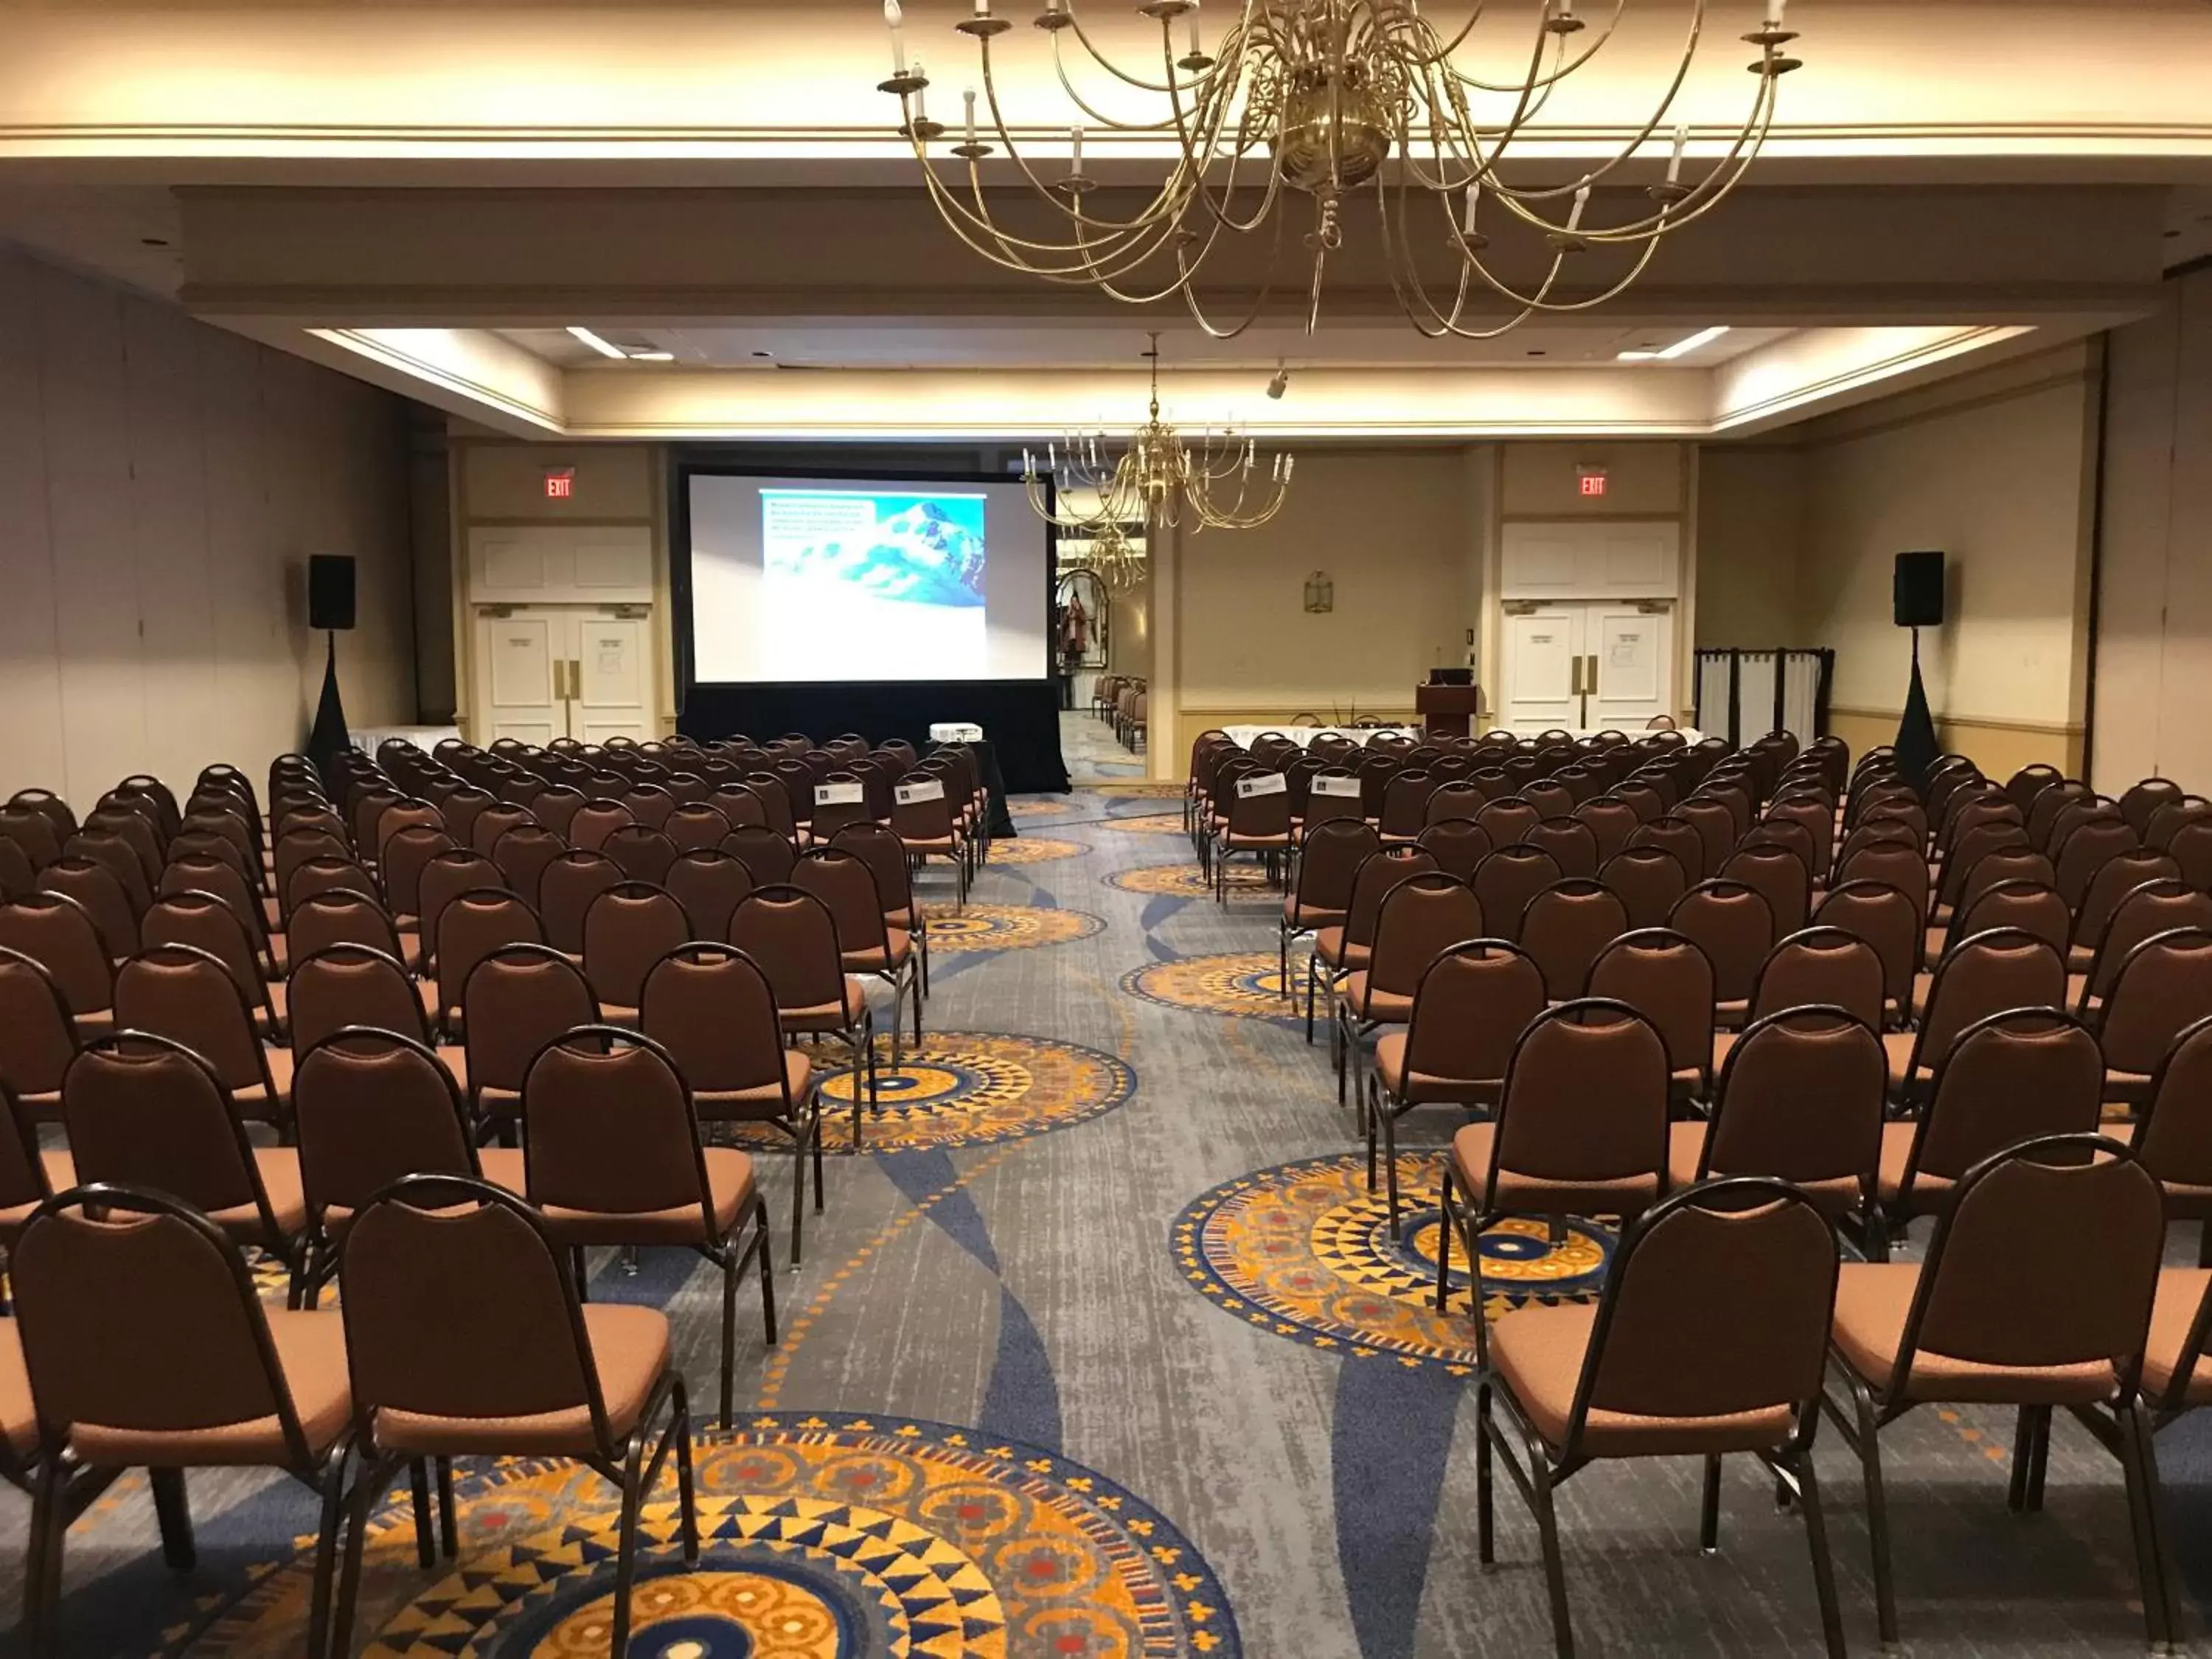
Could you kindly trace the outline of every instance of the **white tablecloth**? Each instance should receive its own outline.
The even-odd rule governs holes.
[[[373,757],[380,744],[388,740],[398,740],[430,752],[440,741],[459,740],[462,735],[458,726],[451,725],[356,728],[349,732],[352,744]]]
[[[1376,734],[1376,729],[1248,725],[1223,727],[1224,732],[1242,747],[1249,748],[1254,739],[1266,732],[1278,732],[1303,748],[1320,737],[1329,734],[1343,735],[1361,744]],[[1383,728],[1389,734],[1403,736],[1417,742],[1424,736],[1420,727]]]

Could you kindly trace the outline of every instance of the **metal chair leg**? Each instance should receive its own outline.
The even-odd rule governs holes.
[[[1494,1564],[1493,1431],[1492,1384],[1486,1378],[1479,1384],[1477,1405],[1477,1441],[1478,1559],[1484,1566]]]
[[[1794,1471],[1801,1492],[1826,1650],[1830,1659],[1844,1659],[1845,1646],[1831,1555],[1813,1460],[1808,1448],[1802,1454]]]
[[[1701,1552],[1709,1556],[1717,1554],[1722,1459],[1718,1454],[1708,1454],[1704,1460],[1701,1500],[1699,1543]]]
[[[159,1468],[149,1470],[164,1561],[173,1570],[180,1571],[193,1569],[197,1559],[184,1471],[179,1468]]]
[[[1551,1471],[1540,1446],[1530,1444],[1528,1472],[1532,1508],[1535,1512],[1554,1633],[1556,1652],[1559,1659],[1572,1659],[1574,1649],[1570,1612],[1566,1597],[1563,1561],[1553,1493]]]
[[[1886,1645],[1899,1640],[1887,1508],[1879,1451],[1879,1426],[1870,1394],[1860,1378],[1847,1375],[1844,1380],[1852,1397],[1856,1423],[1853,1439],[1862,1463],[1880,1638]]]

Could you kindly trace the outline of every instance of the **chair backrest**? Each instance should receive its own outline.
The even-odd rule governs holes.
[[[2154,934],[2130,950],[2113,974],[2098,1026],[2106,1065],[2116,1071],[2142,1074],[2152,1072],[2182,1030],[2212,1012],[2212,931],[2185,927]]]
[[[573,1279],[538,1215],[524,1200],[478,1179],[428,1175],[405,1178],[377,1194],[354,1218],[340,1263],[341,1300],[357,1430],[371,1439],[382,1411],[459,1419],[508,1419],[562,1413],[581,1413],[601,1458],[618,1458]]]
[[[1595,878],[1601,863],[1596,836],[1588,826],[1571,817],[1561,816],[1544,818],[1524,831],[1520,843],[1549,854],[1566,878]]]
[[[2185,825],[2212,818],[2212,800],[2192,793],[2160,805],[2151,817],[2143,835],[2145,844],[2161,850],[2167,848],[2174,834]]]
[[[1836,1285],[1838,1247],[1832,1225],[1805,1194],[1778,1180],[1739,1177],[1675,1194],[1636,1219],[1626,1231],[1604,1289],[1568,1416],[1563,1450],[1571,1460],[1579,1455],[1590,1413],[1623,1413],[1641,1420],[1711,1420],[1789,1407],[1797,1414],[1799,1432],[1809,1434],[1819,1409]]]
[[[397,957],[365,944],[341,943],[324,947],[294,962],[288,981],[287,1025],[295,1054],[301,1054],[333,1031],[352,1025],[390,1030],[426,1042],[430,1040],[427,1015],[412,978]]]
[[[222,961],[251,1006],[265,1014],[270,1006],[262,956],[246,923],[226,900],[214,894],[189,890],[166,895],[147,911],[141,926],[142,947],[148,950],[171,945],[191,945]]]
[[[868,867],[873,878],[883,916],[894,925],[911,929],[919,925],[907,855],[898,833],[887,826],[872,822],[848,825],[834,834],[830,844],[834,849],[859,857]],[[721,927],[714,929],[711,936],[719,939],[726,934],[726,916]]]
[[[616,1027],[602,1025],[570,1031],[544,1048],[530,1065],[524,1088],[523,1117],[528,1190],[534,1204],[545,1212],[632,1216],[698,1208],[704,1240],[719,1239],[696,1118],[687,1082],[668,1052],[651,1038]]]
[[[564,783],[551,786],[539,791],[527,803],[537,823],[567,842],[575,816],[589,799],[579,788]]]
[[[503,802],[486,808],[477,815],[471,825],[470,844],[473,849],[491,856],[502,836],[514,829],[536,823],[534,816],[526,807],[513,803]]]
[[[540,903],[542,875],[546,866],[568,849],[562,835],[541,823],[532,821],[515,823],[499,835],[490,848],[491,858],[504,878],[505,884],[534,907]]]
[[[149,824],[136,817],[94,813],[85,826],[63,843],[64,858],[86,858],[106,866],[115,877],[135,909],[142,910],[150,900],[152,883],[159,872],[160,855],[153,842]],[[115,827],[119,817],[135,834],[125,835]]]
[[[204,1058],[228,1091],[264,1088],[272,1102],[275,1097],[265,1056],[248,1004],[231,970],[217,957],[189,945],[166,945],[145,951],[118,969],[115,982],[115,1023],[118,1031],[125,1029],[168,1038]]]
[[[1516,942],[1520,939],[1522,919],[1529,902],[1538,894],[1565,878],[1557,860],[1541,848],[1523,844],[1500,845],[1478,865],[1472,885],[1492,936]]]
[[[1734,805],[1738,797],[1729,791],[1730,799],[1693,795],[1677,805],[1672,817],[1692,825],[1699,834],[1702,844],[1701,868],[1717,872],[1735,848],[1742,831]]]
[[[463,1032],[469,1085],[473,1093],[489,1088],[519,1093],[531,1061],[545,1044],[571,1028],[599,1024],[600,1011],[591,985],[581,969],[556,949],[544,944],[520,943],[503,945],[485,954],[468,977],[463,990]]]
[[[2016,928],[2044,939],[2062,953],[2068,948],[2073,921],[2062,896],[2046,880],[2018,879],[1997,882],[1984,888],[1955,910],[1943,940],[1944,954],[1963,940],[1996,928]]]
[[[585,917],[583,966],[603,1009],[635,1009],[646,974],[665,954],[693,937],[690,921],[680,902],[664,888],[644,881],[623,881],[598,896]]]
[[[1689,879],[1677,856],[1662,847],[1627,847],[1608,858],[1599,872],[1599,879],[1621,899],[1632,927],[1660,927],[1689,886]]]
[[[1698,1176],[1762,1173],[1802,1187],[1831,1215],[1873,1201],[1881,1147],[1887,1073],[1886,1052],[1875,1030],[1842,1006],[1809,1003],[1762,1016],[1746,1027],[1722,1066]]]
[[[1913,1064],[1915,1072],[1936,1067],[1965,1029],[1989,1016],[2014,1009],[2063,1009],[2066,972],[2063,957],[2050,943],[2017,928],[1998,928],[1969,937],[1948,951],[1936,967],[1916,1041]]]
[[[1346,943],[1364,947],[1371,946],[1382,903],[1390,890],[1404,881],[1437,869],[1434,858],[1418,848],[1410,850],[1397,848],[1371,854],[1361,861],[1355,874],[1345,929]]]
[[[1398,884],[1383,897],[1377,915],[1369,981],[1376,993],[1412,997],[1428,966],[1442,952],[1461,942],[1483,936],[1482,908],[1467,883],[1441,872],[1432,871]]]
[[[76,1017],[99,1014],[112,1006],[113,966],[94,921],[82,905],[65,894],[40,891],[0,907],[0,946],[17,951],[40,964],[52,976]]]
[[[172,1444],[193,1434],[273,1419],[291,1467],[307,1472],[313,1460],[257,1292],[240,1249],[203,1215],[169,1194],[102,1184],[62,1194],[41,1205],[9,1253],[15,1309],[45,1451],[58,1457],[70,1443],[98,1444],[100,1432],[158,1436]]]
[[[1417,847],[1434,859],[1439,869],[1470,883],[1481,861],[1494,849],[1487,832],[1472,819],[1449,818],[1432,822],[1421,831],[1416,841]]]
[[[2184,928],[2212,933],[2212,896],[2176,878],[2145,882],[2120,898],[2100,937],[2083,989],[2088,998],[2100,998],[2106,995],[2122,963],[2138,944],[2157,933]]]
[[[1911,989],[1923,955],[1923,915],[1909,896],[1888,884],[1869,879],[1856,879],[1832,886],[1821,898],[1813,917],[1815,925],[1837,927],[1866,941],[1875,951],[1882,964],[1885,997],[1900,1017],[1909,1009]]]
[[[2147,836],[2152,820],[2163,807],[2181,802],[2186,795],[2180,785],[2170,780],[2154,776],[2140,781],[2121,794],[2118,804],[2122,817],[2128,822],[2139,837]]]
[[[292,1085],[302,1187],[310,1214],[320,1225],[331,1206],[357,1212],[382,1188],[407,1176],[423,1173],[474,1175],[478,1172],[468,1113],[453,1076],[429,1048],[416,1037],[389,1030],[341,1026],[301,1050]]]
[[[2094,950],[2100,945],[2114,909],[2124,897],[2147,883],[2164,878],[2179,878],[2179,863],[2164,851],[2136,846],[2118,852],[2095,870],[2075,915],[2071,942]]]
[[[1518,843],[1527,832],[1541,820],[1541,815],[1533,805],[1514,795],[1492,799],[1476,814],[1475,822],[1485,830],[1495,847],[1503,848]]]
[[[18,951],[0,945],[0,1088],[16,1099],[54,1093],[78,1048],[78,1036],[67,1000],[57,980],[41,963]]]
[[[59,856],[64,834],[49,816],[28,807],[12,805],[0,810],[0,835],[19,845],[35,870]]]
[[[1668,927],[1655,927],[1626,932],[1603,948],[1592,963],[1581,994],[1633,1007],[1656,1029],[1668,1051],[1671,1072],[1710,1071],[1715,1025],[1713,967],[1695,941]]]
[[[562,854],[546,865],[539,876],[538,907],[548,944],[574,957],[582,954],[585,916],[598,896],[625,878],[620,867],[599,850],[578,848]]]
[[[1660,847],[1673,854],[1692,883],[1704,878],[1708,872],[1704,837],[1696,826],[1674,815],[1653,818],[1639,825],[1630,839],[1629,847]]]
[[[789,837],[770,827],[745,824],[732,830],[721,844],[721,848],[745,863],[757,885],[787,882],[795,866],[796,854]]]
[[[1717,877],[1692,886],[1669,912],[1667,926],[1695,940],[1711,964],[1717,1001],[1748,1001],[1757,971],[1772,946],[1776,933],[1771,909],[1763,894],[1744,883]]]
[[[1480,786],[1463,781],[1443,783],[1429,794],[1424,808],[1425,826],[1449,821],[1462,820],[1473,821],[1487,800],[1486,793]]]
[[[839,1005],[845,994],[839,938],[831,911],[817,896],[787,883],[760,885],[740,903],[732,921],[728,942],[747,954],[769,977],[780,1011]]]
[[[1294,892],[1296,908],[1303,915],[1348,914],[1361,866],[1380,848],[1378,830],[1357,818],[1334,818],[1308,824],[1302,841]]]
[[[1779,940],[1762,963],[1754,983],[1748,1016],[1753,1019],[1811,1004],[1841,1007],[1873,1031],[1882,1029],[1887,981],[1881,955],[1873,945],[1853,932],[1834,926],[1820,925],[1801,929]]]
[[[1666,1169],[1669,1067],[1666,1045],[1650,1022],[1625,1003],[1585,997],[1547,1009],[1524,1029],[1510,1062],[1492,1137],[1493,1170],[1586,1188],[1618,1188],[1623,1213],[1638,1212],[1656,1192]]]
[[[2140,846],[2136,830],[2118,814],[2109,817],[2093,817],[2081,822],[2054,844],[2055,885],[2077,913],[2083,908],[2092,882],[2106,864]]]
[[[671,866],[665,887],[681,906],[689,921],[689,936],[693,939],[721,939],[738,904],[752,890],[755,884],[746,866],[735,857],[714,849],[695,849],[681,854]]]
[[[2181,1188],[2212,1187],[2212,1015],[2184,1028],[2161,1060],[2148,1095],[2138,1109],[2132,1145],[2136,1155],[2161,1182]]]
[[[87,1047],[72,1063],[63,1085],[63,1115],[79,1182],[110,1183],[167,1194],[202,1212],[258,1211],[265,1237],[275,1243],[280,1236],[243,1127],[230,1108],[224,1085],[207,1060],[185,1045],[152,1033],[129,1031]]]
[[[1978,1020],[1960,1031],[1936,1069],[1905,1172],[1905,1187],[1929,1175],[1955,1182],[1982,1159],[2031,1136],[2094,1131],[2100,1115],[2104,1073],[2096,1040],[2076,1019],[2054,1010],[2017,1007]]]
[[[678,851],[674,842],[664,831],[640,823],[617,826],[605,839],[599,849],[621,869],[628,880],[661,884]]]
[[[887,951],[888,939],[883,901],[869,864],[854,854],[830,846],[811,849],[797,860],[789,884],[819,898],[830,912],[842,951]]]
[[[455,848],[438,854],[425,864],[418,881],[418,918],[424,950],[434,958],[443,909],[454,899],[465,892],[506,889],[506,876],[489,857],[466,848]]]
[[[439,855],[459,847],[450,834],[442,828],[414,823],[401,829],[385,842],[378,872],[386,904],[395,915],[419,915],[421,908],[421,884],[423,870]]]
[[[441,1022],[446,1022],[461,1007],[462,994],[471,972],[487,954],[507,944],[546,942],[538,915],[516,896],[501,889],[480,889],[459,894],[442,908],[438,926],[435,976]]]
[[[78,903],[94,922],[109,957],[118,961],[140,949],[139,916],[143,907],[136,906],[113,870],[105,863],[65,852],[64,855],[43,867],[38,873],[38,890],[65,895]]]
[[[769,978],[758,963],[734,946],[695,941],[680,945],[657,962],[645,977],[639,1028],[664,1048],[698,1097],[769,1089],[778,1091],[777,1110],[787,1116],[792,1108],[775,997]]]
[[[1719,868],[1719,876],[1753,888],[1765,899],[1777,935],[1785,936],[1804,927],[1810,910],[1811,876],[1803,860],[1789,848],[1771,844],[1745,846],[1730,855]]]
[[[601,797],[589,799],[571,817],[567,835],[573,847],[590,850],[599,850],[608,837],[618,828],[638,822],[635,814],[625,802]]]
[[[245,925],[257,956],[267,962],[270,953],[268,927],[261,896],[240,872],[232,858],[214,851],[173,851],[162,870],[156,888],[156,897],[179,891],[194,890],[212,894],[222,900]]]
[[[1580,801],[1570,815],[1589,826],[1597,841],[1601,866],[1626,848],[1642,820],[1630,803],[1610,793]]]
[[[1507,941],[1478,938],[1458,943],[1437,955],[1424,969],[1416,990],[1407,1032],[1405,1069],[1410,1084],[1425,1077],[1501,1085],[1516,1045],[1522,1031],[1546,1007],[1547,994],[1540,969],[1525,951]]]
[[[1920,1351],[1976,1364],[2054,1370],[2069,1369],[2124,1397],[2136,1389],[2165,1233],[2159,1185],[2120,1142],[2092,1133],[2044,1136],[2007,1146],[1966,1172],[1937,1220],[1905,1326],[1889,1385],[1893,1397],[1903,1397]]]
[[[1593,878],[1569,877],[1535,894],[1523,909],[1519,936],[1521,946],[1538,963],[1551,1000],[1562,1001],[1582,994],[1592,966],[1607,945],[1632,929],[1626,907],[1615,893]]]
[[[1793,824],[1803,831],[1811,856],[1810,871],[1814,882],[1825,881],[1830,872],[1834,825],[1832,805],[1825,799],[1805,794],[1778,799],[1769,806],[1766,817],[1768,825]]]
[[[701,800],[678,805],[662,825],[660,830],[679,853],[693,850],[717,848],[733,826],[730,819],[717,808]]]

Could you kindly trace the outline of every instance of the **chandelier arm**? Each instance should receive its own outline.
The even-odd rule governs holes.
[[[1243,234],[1255,228],[1273,210],[1283,185],[1279,168],[1267,168],[1267,182],[1259,206],[1249,220],[1239,221],[1230,213],[1229,204],[1235,193],[1237,165],[1261,141],[1249,137],[1250,112],[1249,105],[1238,124],[1237,145],[1226,154],[1229,174],[1218,206],[1205,181],[1205,161],[1218,159],[1222,125],[1225,125],[1237,85],[1240,83],[1243,52],[1240,37],[1237,50],[1240,75],[1226,82],[1221,99],[1220,120],[1208,137],[1203,153],[1194,149],[1187,132],[1182,100],[1170,92],[1174,125],[1186,157],[1194,159],[1194,194],[1218,223]],[[1225,39],[1223,46],[1225,63],[1231,44]],[[1212,245],[1209,236],[1207,252]]]
[[[1091,59],[1103,70],[1115,78],[1139,89],[1157,94],[1170,91],[1172,87],[1153,83],[1122,70],[1092,41],[1077,17],[1073,0],[1067,0],[1063,13],[1078,40]],[[1164,33],[1170,29],[1171,19],[1160,19]],[[1212,74],[1214,70],[1194,73],[1194,81]],[[1245,11],[1249,17],[1253,0],[1246,0]],[[1055,40],[1055,56],[1059,50]]]
[[[1385,266],[1402,313],[1417,330],[1430,338],[1455,337],[1480,340],[1498,337],[1526,322],[1537,307],[1495,281],[1469,252],[1462,252],[1455,301],[1448,316],[1436,307],[1412,258],[1410,242],[1402,229],[1393,230],[1387,194],[1377,186],[1378,218],[1384,239]],[[1521,307],[1516,314],[1494,328],[1469,328],[1460,321],[1470,295],[1469,275],[1480,275],[1489,288]],[[1541,291],[1547,293],[1558,275],[1565,255],[1556,254]],[[1419,304],[1419,313],[1409,301],[1409,294]]]
[[[1177,249],[1178,262],[1183,268],[1182,290],[1192,318],[1209,337],[1220,341],[1240,337],[1257,320],[1272,298],[1280,264],[1284,229],[1287,215],[1274,215],[1274,235],[1270,245],[1267,270],[1250,309],[1237,321],[1225,327],[1217,325],[1207,314],[1200,298],[1195,281],[1198,265],[1184,259],[1184,250]]]
[[[1039,178],[1030,161],[1022,155],[1011,133],[1000,103],[988,39],[985,37],[979,46],[983,90],[994,125],[1011,159],[1036,193],[1080,227],[1089,225],[1115,231],[1133,230],[1146,224],[1164,210],[1169,198],[1178,193],[1188,167],[1188,155],[1179,155],[1176,166],[1138,216],[1128,220],[1094,219],[1083,212],[1079,194],[1073,208],[1066,205],[1054,188]]]
[[[1612,39],[1625,14],[1626,0],[1616,0],[1611,15],[1577,54],[1569,58],[1564,35],[1552,34],[1557,47],[1554,65],[1548,73],[1536,73],[1522,87],[1490,83],[1459,70],[1448,51],[1435,64],[1461,83],[1479,91],[1494,93],[1518,93],[1525,90],[1547,92],[1587,64]],[[1705,0],[1693,0],[1697,15],[1700,20],[1705,8]],[[1540,16],[1539,34],[1551,33]]]
[[[932,198],[950,226],[975,251],[1006,268],[1060,281],[1088,281],[1097,262],[1095,253],[1085,258],[1086,250],[1102,247],[1118,237],[1133,235],[1151,227],[1141,222],[1125,227],[1096,221],[1112,234],[1098,238],[1085,238],[1074,243],[1046,242],[1015,236],[1001,229],[988,212],[971,210],[939,179],[922,140],[914,140],[916,156]],[[978,234],[1008,247],[1052,256],[1069,256],[1079,263],[1048,266],[1002,257],[976,240]]]

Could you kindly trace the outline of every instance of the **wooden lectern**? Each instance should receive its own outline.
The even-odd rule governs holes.
[[[1479,685],[1425,684],[1416,687],[1415,706],[1428,737],[1469,737],[1472,721],[1481,713],[1481,694]]]

